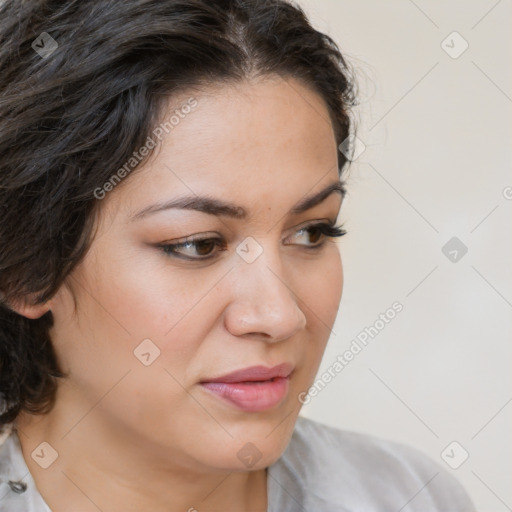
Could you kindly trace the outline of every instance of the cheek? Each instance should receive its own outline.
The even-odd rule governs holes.
[[[308,323],[311,328],[315,329],[316,333],[322,332],[325,337],[330,335],[332,326],[336,318],[341,299],[343,287],[343,269],[339,249],[334,246],[329,248],[329,252],[323,261],[316,266],[311,266],[304,274],[308,275],[307,282],[301,288],[300,299],[305,302],[302,307],[304,312],[308,318]]]
[[[307,328],[308,333],[307,340],[303,346],[304,373],[300,383],[301,387],[308,386],[318,369],[327,344],[332,334],[332,328],[337,316],[343,289],[343,269],[340,255],[337,247],[332,247],[328,256],[317,266],[315,271],[308,269],[308,279],[304,281],[301,290],[299,304],[307,318]]]
[[[137,276],[122,280],[113,276],[110,281],[105,280],[94,288],[94,299],[82,290],[78,297],[78,318],[59,309],[51,336],[64,370],[70,372],[69,383],[72,389],[79,390],[80,397],[77,401],[76,417],[79,418],[96,403],[93,414],[85,421],[83,428],[87,429],[97,415],[121,423],[127,428],[141,432],[152,431],[155,424],[166,425],[162,432],[173,430],[173,418],[189,415],[195,404],[184,390],[194,381],[193,368],[198,348],[205,336],[207,318],[198,323],[203,307],[201,303],[193,307],[200,297],[191,296],[186,300],[173,303],[169,293],[147,291],[150,282],[145,281],[145,289]]]
[[[151,334],[161,339],[173,337],[173,333],[180,329],[191,314],[197,318],[203,314],[202,298],[215,283],[215,276],[209,271],[171,265],[157,249],[146,248],[133,250],[129,257],[108,262],[110,269],[105,268],[103,272],[104,277],[96,292],[101,294],[102,303],[119,325],[129,332],[132,339],[145,339]]]
[[[55,323],[50,334],[63,369],[71,372],[71,380],[92,398],[103,394],[129,371],[126,381],[134,382],[135,392],[131,394],[131,406],[135,405],[138,398],[142,401],[148,389],[152,389],[156,395],[183,392],[165,369],[169,371],[179,382],[188,382],[192,376],[186,375],[201,342],[206,336],[209,326],[208,314],[212,314],[211,301],[201,301],[201,297],[211,287],[184,271],[164,272],[144,266],[144,262],[135,258],[118,259],[114,265],[105,258],[100,266],[84,265],[76,274],[77,316],[73,315],[71,295],[60,303],[54,313]],[[209,306],[209,311],[205,311],[205,304]]]

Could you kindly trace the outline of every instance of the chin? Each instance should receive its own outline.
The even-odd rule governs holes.
[[[211,461],[213,466],[221,471],[238,472],[257,471],[265,468],[276,462],[282,454],[286,447],[286,443],[273,443],[263,446],[248,442],[241,446],[237,445],[234,449],[228,451],[220,456],[217,461]]]
[[[279,459],[289,443],[295,422],[289,415],[284,422],[287,413],[282,413],[277,415],[250,421],[223,423],[232,437],[220,432],[216,435],[216,439],[210,439],[208,443],[209,449],[207,453],[197,454],[203,463],[220,471],[228,471],[235,472],[260,470],[269,466]]]

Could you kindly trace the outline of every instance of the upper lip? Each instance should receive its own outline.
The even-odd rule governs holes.
[[[219,377],[204,380],[201,382],[218,382],[227,383],[253,381],[263,381],[270,380],[277,377],[283,377],[285,378],[289,376],[293,370],[293,365],[286,362],[270,368],[262,365],[244,368]]]

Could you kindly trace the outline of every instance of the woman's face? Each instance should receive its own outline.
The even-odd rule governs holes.
[[[60,385],[56,409],[68,432],[63,442],[108,434],[117,442],[128,442],[141,450],[141,457],[171,462],[188,469],[220,469],[234,471],[263,468],[276,461],[288,443],[301,405],[299,394],[309,388],[317,371],[338,310],[344,280],[338,246],[314,228],[300,230],[311,225],[336,221],[343,196],[335,191],[304,212],[292,212],[295,206],[339,180],[336,143],[326,107],[320,97],[294,80],[270,79],[214,88],[173,101],[166,120],[193,95],[198,103],[161,141],[154,156],[102,199],[98,230],[86,258],[71,275],[70,283],[77,296],[77,311],[74,315],[72,297],[66,284],[50,302],[55,322],[50,334],[62,369],[71,373]],[[289,378],[276,383],[204,386],[203,382],[252,366],[274,367],[284,362],[293,370]],[[214,211],[196,211],[202,197],[246,211],[246,217],[231,215],[227,207]],[[184,197],[190,197],[189,208],[175,207],[135,216],[144,209]],[[185,237],[211,240],[163,250],[159,245],[183,243]]]

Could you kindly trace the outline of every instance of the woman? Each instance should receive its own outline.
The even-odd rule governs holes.
[[[352,132],[350,109],[356,103],[351,73],[333,40],[313,29],[300,9],[281,0],[184,0],[66,1],[7,0],[1,7],[0,202],[2,210],[0,272],[0,361],[3,408],[0,418],[6,437],[0,449],[0,510],[12,512],[165,511],[472,511],[470,500],[452,476],[412,448],[328,427],[297,415],[317,371],[340,303],[343,282],[342,265],[335,239],[345,232],[336,222],[345,192],[343,171],[348,160],[339,148]]]

